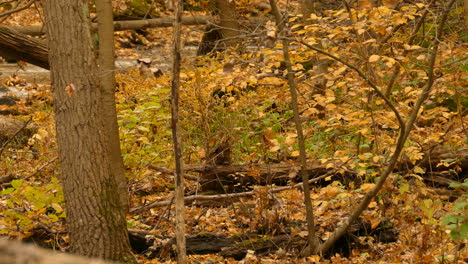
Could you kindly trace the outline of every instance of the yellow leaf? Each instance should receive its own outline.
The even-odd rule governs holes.
[[[361,154],[362,155],[358,155],[359,159],[364,160],[368,160],[368,156],[367,158],[366,156]]]
[[[299,151],[296,150],[294,151],[289,155],[292,157],[298,157],[299,155]]]
[[[320,112],[315,108],[310,108],[306,110],[303,114],[305,116],[309,116],[314,114],[318,114]]]
[[[311,255],[313,256],[309,256],[307,259],[307,262],[312,263],[316,262],[320,262],[321,257],[318,255]]]
[[[63,208],[57,203],[52,203],[51,205],[54,210],[58,213],[59,213],[63,212]]]
[[[368,41],[363,42],[363,44],[373,43],[377,42],[377,40],[372,38],[373,39],[366,40]]]
[[[378,218],[374,218],[376,217],[370,219],[371,224],[371,228],[374,229],[380,224],[381,220]]]
[[[296,137],[286,137],[285,141],[284,143],[289,146],[290,146],[294,145],[296,141],[295,138]]]
[[[414,169],[413,169],[415,173],[420,174],[424,174],[425,172],[426,171],[422,168],[418,166],[415,166]]]
[[[373,63],[371,62],[376,62],[380,60],[380,56],[378,55],[371,55],[369,59],[369,62]]]
[[[365,183],[367,184],[362,184],[360,188],[362,190],[366,192],[370,191],[375,185],[376,184]]]
[[[420,55],[415,59],[420,60],[425,60],[426,59],[426,55],[422,54],[423,55]]]
[[[271,152],[276,152],[280,150],[280,146],[278,145],[272,147],[268,150]]]

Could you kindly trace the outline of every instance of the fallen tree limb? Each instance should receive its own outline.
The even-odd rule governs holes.
[[[255,195],[255,191],[247,191],[249,192],[233,193],[228,194],[208,195],[196,195],[186,196],[183,201],[187,204],[197,201],[215,201],[231,199],[236,200],[243,197],[250,197]],[[153,208],[158,207],[166,206],[172,203],[172,196],[169,199],[161,201],[153,201],[146,205],[138,207],[132,208],[129,213],[136,213]],[[303,183],[298,183],[291,186],[279,187],[270,189],[268,193],[277,193],[282,191],[289,190],[297,188],[302,188]],[[309,180],[309,184],[319,181],[331,176],[338,171],[333,170],[313,179]]]
[[[173,17],[163,17],[161,18],[138,20],[114,21],[114,31],[133,30],[149,28],[164,27],[172,27],[174,19]],[[39,36],[45,34],[45,27],[42,25],[35,26],[9,26],[8,28],[12,29],[23,34],[34,36]],[[209,16],[191,16],[187,17],[182,17],[182,25],[204,25],[210,22],[212,18]],[[93,23],[93,28],[97,27],[97,23]]]
[[[285,163],[267,164],[231,165],[186,165],[186,172],[196,172],[200,174],[200,183],[204,191],[211,190],[221,192],[236,192],[245,190],[245,187],[255,185],[269,185],[274,184],[278,186],[285,186],[293,182],[297,182],[301,181],[300,173],[301,169],[299,164],[292,162],[283,162]],[[306,172],[311,179],[325,173],[331,168],[341,168],[342,164],[339,160],[331,161],[334,165],[324,164],[317,160],[307,162]]]
[[[186,172],[200,173],[199,182],[204,190],[209,190],[225,192],[237,192],[245,190],[245,187],[255,185],[269,185],[274,184],[278,186],[284,186],[290,184],[290,182],[300,182],[300,165],[296,163],[284,162],[285,163],[267,164],[229,165],[186,165]],[[393,173],[397,171],[401,174],[408,173],[417,166],[424,169],[427,173],[447,171],[451,170],[450,176],[449,180],[460,181],[467,177],[468,171],[468,149],[450,149],[439,147],[429,153],[425,153],[422,159],[414,164],[408,159],[404,157],[399,161],[393,169]],[[338,160],[329,160],[327,163],[323,164],[318,160],[307,162],[306,172],[311,179],[328,172],[330,167],[338,171],[342,171],[343,179],[343,183],[346,184],[351,181],[355,181],[360,179],[348,176],[352,175],[356,175],[356,172]],[[368,169],[379,170],[382,165],[376,164]]]

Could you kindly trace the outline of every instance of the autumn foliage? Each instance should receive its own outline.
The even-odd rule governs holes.
[[[229,247],[241,248],[241,257],[221,251],[188,255],[192,263],[236,263],[242,259],[243,263],[456,263],[466,262],[467,215],[467,96],[466,28],[463,24],[463,7],[455,4],[449,12],[441,40],[435,38],[447,1],[342,1],[350,4],[325,4],[307,19],[303,17],[296,1],[279,1],[281,11],[289,11],[285,18],[286,34],[280,34],[271,14],[259,4],[269,2],[241,0],[235,3],[246,46],[194,58],[190,43],[201,39],[204,27],[184,27],[181,34],[186,44],[181,67],[180,122],[186,177],[186,232],[188,236],[219,235],[235,238]],[[116,97],[122,150],[131,199],[131,212],[127,218],[129,230],[143,232],[154,240],[155,255],[137,254],[141,263],[169,263],[172,250],[169,240],[175,235],[173,203],[173,150],[170,123],[170,71],[158,65],[165,74],[156,76],[135,68],[118,71]],[[14,76],[2,76],[3,85],[20,89],[31,95],[12,106],[0,106],[0,110],[14,111],[20,121],[31,117],[38,130],[25,144],[2,145],[1,160],[0,234],[63,250],[68,249],[64,223],[66,214],[56,161],[57,156],[51,97],[48,83],[33,83]],[[321,242],[327,240],[337,226],[341,225],[366,194],[376,185],[396,149],[402,121],[407,122],[428,82],[433,82],[412,126],[406,128],[409,134],[396,163],[379,193],[347,231],[346,236],[324,255],[302,256],[307,234],[304,204],[300,183],[299,151],[281,41],[287,37],[298,97],[300,120],[303,128],[310,179],[325,176],[311,184],[311,196],[315,218],[315,228]],[[159,46],[157,55],[165,61],[172,29],[147,29],[141,49]],[[244,173],[216,174],[219,189],[200,184],[210,170],[239,166]],[[134,49],[124,49],[117,44],[119,57],[138,58],[144,56]],[[209,1],[188,1],[193,8],[183,14],[190,15],[209,5]],[[116,32],[117,42],[127,40],[135,33]],[[431,53],[437,40],[439,45],[433,68],[430,65]],[[279,164],[287,166],[287,172],[267,174]],[[251,24],[253,15],[268,18],[264,24]],[[172,13],[159,2],[161,13]],[[227,196],[233,192],[246,195]],[[223,160],[215,159],[224,153]]]

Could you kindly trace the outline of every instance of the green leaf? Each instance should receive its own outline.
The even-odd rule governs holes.
[[[454,211],[463,212],[464,212],[464,211],[468,206],[468,202],[458,202],[453,208]]]
[[[6,195],[12,193],[15,189],[11,187],[9,188],[8,188],[4,190],[3,190],[1,194],[4,195]]]
[[[11,184],[14,189],[19,189],[17,188],[21,187],[24,182],[24,180],[13,180],[12,179]]]
[[[462,217],[458,215],[451,214],[446,216],[442,219],[442,223],[448,227],[451,225],[455,224],[460,223],[463,221],[463,217]]]

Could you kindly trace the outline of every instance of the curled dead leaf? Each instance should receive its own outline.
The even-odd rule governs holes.
[[[66,92],[69,97],[71,97],[74,93],[76,90],[76,86],[75,88],[74,84],[70,84],[66,86],[65,89]]]

